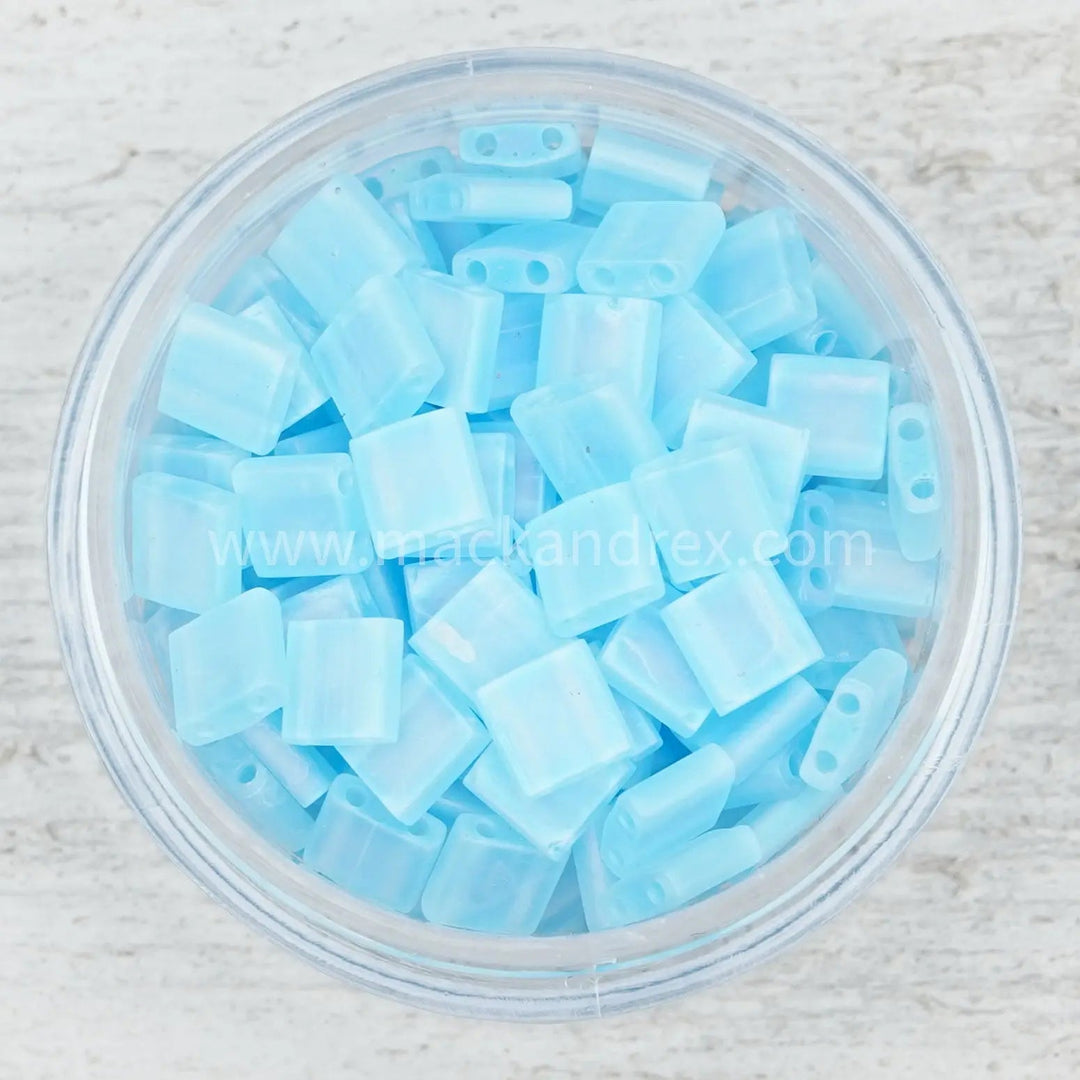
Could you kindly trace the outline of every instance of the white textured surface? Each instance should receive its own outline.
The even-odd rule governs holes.
[[[301,1077],[332,1076],[489,1078],[515,1076],[784,1078],[1070,1076],[1080,1071],[1080,784],[1077,768],[1080,387],[1076,311],[1080,303],[1080,12],[1074,0],[617,0],[520,2],[395,0],[129,0],[5,0],[0,5],[0,525],[0,1077]],[[773,105],[812,129],[873,178],[909,218],[954,276],[993,352],[1018,439],[1026,489],[1027,566],[1022,621],[997,709],[949,800],[895,868],[851,908],[779,961],[747,978],[648,1014],[559,1028],[472,1024],[416,1013],[342,988],[239,925],[169,864],[115,793],[84,734],[57,659],[42,564],[42,503],[53,428],[78,344],[112,279],[154,221],[217,157],[285,111],[332,86],[399,61],[450,50],[512,44],[585,45],[641,54],[710,75]]]

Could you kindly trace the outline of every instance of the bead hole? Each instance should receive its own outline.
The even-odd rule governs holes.
[[[363,182],[364,186],[374,198],[381,199],[384,192],[383,184],[376,177],[368,177]]]
[[[596,286],[602,289],[614,287],[615,279],[614,273],[609,268],[601,266],[594,269],[593,274],[593,278]]]
[[[487,268],[482,262],[474,260],[468,263],[466,269],[466,276],[469,281],[475,284],[483,284],[487,279]]]
[[[818,771],[823,774],[829,774],[836,770],[838,763],[836,757],[831,753],[824,750],[816,752],[815,763]]]
[[[814,338],[812,344],[813,350],[816,355],[822,356],[831,355],[837,343],[837,334],[829,329],[818,333]]]
[[[911,493],[916,499],[923,500],[931,499],[935,492],[935,485],[930,479],[921,479],[911,484]]]
[[[676,275],[674,270],[668,264],[657,263],[652,266],[650,270],[650,279],[655,286],[666,288],[672,286],[676,280]]]
[[[365,808],[366,804],[366,800],[364,790],[354,786],[347,789],[345,795],[345,800],[349,805],[359,809]]]
[[[812,586],[819,591],[823,591],[827,588],[829,581],[828,575],[825,570],[819,567],[814,567],[809,574],[809,579]]]
[[[494,155],[498,145],[496,137],[491,132],[485,132],[478,135],[475,142],[475,149],[478,154],[485,157],[490,157]]]
[[[546,264],[539,260],[532,260],[527,264],[525,273],[527,280],[534,285],[543,285],[549,280],[550,272]]]
[[[427,178],[441,172],[441,166],[435,159],[426,159],[420,163],[419,172],[421,178]]]
[[[255,780],[257,773],[256,765],[248,763],[241,766],[236,773],[236,779],[239,784],[246,785],[251,783]]]
[[[819,527],[824,527],[826,524],[826,515],[823,508],[815,505],[810,508],[808,517],[811,523]]]
[[[477,835],[487,839],[492,839],[496,835],[494,827],[489,821],[481,820],[476,823],[474,829]]]
[[[924,427],[921,421],[912,418],[908,418],[901,422],[898,429],[898,433],[901,438],[906,441],[915,441],[921,439],[924,434]]]
[[[839,695],[837,699],[837,708],[842,714],[849,715],[854,715],[860,710],[860,703],[858,698],[855,694],[848,692],[844,692]]]
[[[562,133],[556,128],[552,127],[548,127],[543,130],[540,137],[545,148],[549,150],[556,150],[562,145],[563,139]]]

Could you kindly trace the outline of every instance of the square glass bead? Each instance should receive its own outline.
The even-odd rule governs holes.
[[[474,172],[436,175],[416,182],[409,189],[409,214],[417,221],[459,221],[489,224],[507,224],[538,221],[555,221],[569,218],[573,208],[573,193],[568,184],[559,179],[481,175]]]
[[[526,222],[500,228],[472,242],[455,253],[452,262],[453,276],[503,292],[514,293],[562,293],[575,286],[578,261],[595,231],[589,227],[563,221]]]
[[[917,402],[894,406],[889,415],[888,458],[888,490],[890,515],[900,548],[905,557],[914,561],[932,560],[941,550],[944,509],[943,493],[932,419],[928,407]]]
[[[185,477],[232,491],[232,469],[240,461],[250,457],[248,452],[225,441],[207,436],[164,433],[152,433],[141,440],[138,451],[139,473],[156,472]]]

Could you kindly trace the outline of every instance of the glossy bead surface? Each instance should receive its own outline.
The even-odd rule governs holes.
[[[409,189],[409,209],[413,219],[425,221],[457,221],[496,224],[563,220],[569,217],[573,208],[573,192],[565,182],[555,179],[490,176],[457,173],[432,176],[412,184]]]
[[[518,224],[497,229],[455,252],[452,262],[454,276],[504,292],[519,293],[562,293],[575,286],[578,261],[595,230],[588,227],[567,222],[550,221]]]
[[[901,551],[906,558],[916,561],[932,560],[941,550],[944,507],[942,486],[932,419],[928,407],[915,403],[894,406],[889,415],[888,460],[888,490],[890,515]]]

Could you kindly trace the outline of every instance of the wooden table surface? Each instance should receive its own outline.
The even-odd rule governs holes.
[[[897,1077],[1068,1077],[1080,1071],[1080,662],[1080,511],[1080,371],[1076,314],[1080,301],[1080,9],[1075,0],[549,0],[533,5],[514,0],[140,0],[0,1],[0,664],[0,1078],[255,1077],[500,1078],[514,1076],[778,1078]],[[743,979],[646,1014],[559,1027],[482,1024],[416,1013],[338,985],[233,920],[169,863],[121,801],[86,738],[58,659],[44,571],[43,500],[57,414],[83,333],[125,260],[165,209],[224,152],[287,110],[340,83],[401,61],[463,48],[528,44],[597,47],[647,56],[711,76],[774,106],[823,137],[879,184],[944,261],[993,353],[1019,447],[1025,487],[1026,567],[1021,620],[1000,698],[974,753],[942,809],[888,874],[842,915],[782,958]]]

